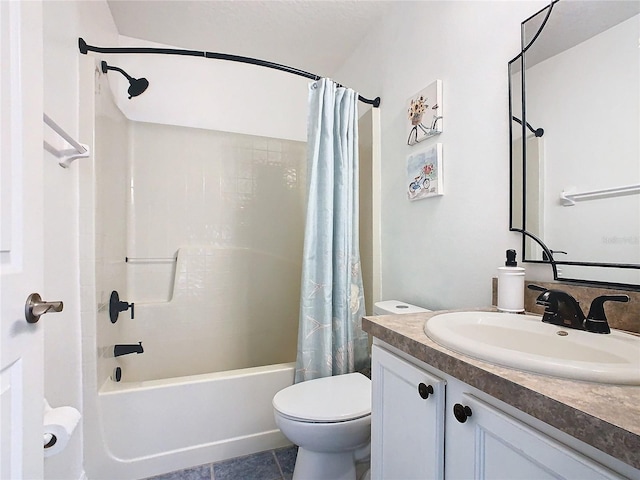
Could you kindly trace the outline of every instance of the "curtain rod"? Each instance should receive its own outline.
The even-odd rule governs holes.
[[[98,53],[109,54],[124,54],[128,53],[147,54],[162,54],[192,56],[232,61],[250,64],[274,69],[315,80],[320,80],[321,76],[291,67],[262,60],[248,57],[203,51],[165,48],[145,47],[100,47],[88,45],[81,36],[78,40],[79,49],[82,54],[86,54],[90,51]],[[379,107],[380,103],[380,96],[373,99],[368,99],[358,94],[358,100],[364,103],[371,105],[375,108]]]

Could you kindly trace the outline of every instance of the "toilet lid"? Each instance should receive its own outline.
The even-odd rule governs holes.
[[[286,416],[303,421],[314,422],[337,422],[351,420],[369,415],[371,411],[371,381],[365,376],[359,373],[351,373],[307,381],[287,387],[276,394],[273,399],[273,406],[277,411]]]

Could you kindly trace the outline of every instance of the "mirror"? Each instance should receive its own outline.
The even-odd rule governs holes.
[[[640,1],[595,0],[581,1],[557,0],[522,23],[522,51],[509,65],[509,87],[511,158],[511,230],[523,232],[523,260],[528,262],[551,263],[556,280],[599,284],[640,289]]]

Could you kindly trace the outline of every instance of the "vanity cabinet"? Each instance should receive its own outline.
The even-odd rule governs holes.
[[[420,368],[414,363],[374,344],[372,363],[372,431],[371,480],[449,479],[557,479],[561,478],[590,479],[624,479],[594,460],[506,412],[498,405],[499,401],[448,375],[431,368]],[[433,386],[433,392],[424,400],[418,391],[420,383]]]
[[[372,380],[371,479],[416,479],[443,478],[444,470],[444,445],[445,381],[405,361],[381,348],[374,346],[372,361]]]

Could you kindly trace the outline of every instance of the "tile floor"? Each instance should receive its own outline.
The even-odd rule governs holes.
[[[297,453],[297,446],[292,446],[279,449],[267,451],[214,463],[207,464],[150,478],[146,480],[291,480]]]
[[[292,480],[298,447],[293,446],[272,450],[209,464],[203,465],[148,478],[144,480]],[[363,480],[369,469],[369,460],[365,459],[356,463],[356,479]]]

